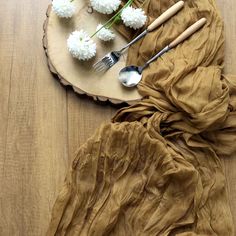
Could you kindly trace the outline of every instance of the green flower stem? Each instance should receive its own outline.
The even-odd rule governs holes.
[[[91,38],[95,36],[101,29],[106,27],[110,28],[116,21],[117,20],[118,20],[121,14],[121,13],[123,10],[125,8],[132,4],[132,2],[135,0],[128,0],[128,1],[116,14],[112,17],[98,30],[93,34],[90,36]]]
[[[120,19],[120,15],[118,15],[118,16],[114,18],[112,22],[105,27],[108,29],[110,29],[114,23],[118,22]]]

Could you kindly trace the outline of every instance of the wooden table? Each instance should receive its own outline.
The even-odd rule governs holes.
[[[70,88],[65,89],[58,81],[53,79],[48,69],[41,41],[43,33],[42,27],[45,17],[45,13],[49,0],[26,0],[22,1],[14,0],[1,0],[0,5],[0,138],[0,236],[13,236],[20,235],[25,236],[44,235],[50,219],[51,210],[58,192],[62,186],[66,171],[75,151],[95,130],[101,123],[109,121],[117,109],[109,105],[97,104],[90,99],[76,95]],[[226,23],[225,27],[226,39],[226,72],[236,73],[236,17],[234,7],[236,7],[235,0],[217,0]],[[236,222],[236,155],[229,159],[223,160],[229,187],[230,200],[235,224]]]

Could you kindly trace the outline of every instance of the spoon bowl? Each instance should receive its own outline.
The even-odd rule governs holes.
[[[118,78],[121,83],[126,87],[132,87],[136,86],[141,80],[142,78],[142,72],[141,68],[137,66],[132,65],[130,66],[125,67],[119,72],[119,76]]]

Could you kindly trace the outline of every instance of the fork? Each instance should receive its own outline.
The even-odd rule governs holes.
[[[184,4],[184,1],[179,1],[163,13],[153,22],[148,26],[146,30],[145,30],[130,42],[118,51],[113,51],[107,54],[96,63],[92,67],[98,72],[106,71],[119,61],[120,58],[124,51],[137,41],[142,38],[148,33],[152,31],[161,25],[170,18],[183,8]]]

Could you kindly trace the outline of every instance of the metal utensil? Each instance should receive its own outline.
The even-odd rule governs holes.
[[[159,57],[170,50],[175,47],[193,34],[202,27],[203,27],[206,22],[206,18],[202,18],[189,27],[167,46],[165,47],[160,51],[153,57],[142,66],[133,66],[135,65],[128,66],[122,69],[119,74],[119,81],[126,87],[133,87],[137,85],[140,81],[142,77],[142,73],[145,68],[151,63]]]
[[[152,31],[161,25],[170,18],[174,15],[181,9],[182,9],[184,5],[184,1],[179,1],[162,14],[152,23],[147,27],[147,29],[140,34],[134,39],[129,43],[126,45],[121,49],[117,51],[113,51],[109,53],[106,55],[96,63],[93,66],[96,71],[103,71],[107,70],[120,60],[119,59],[124,51],[137,41],[142,38],[148,33]]]

